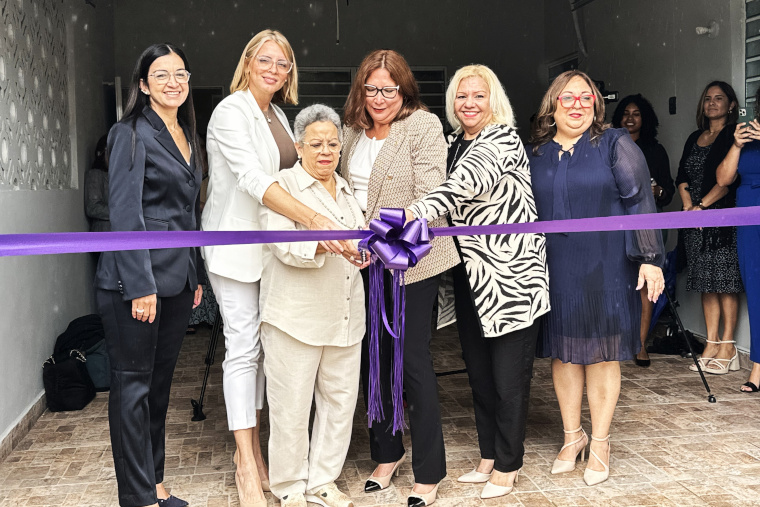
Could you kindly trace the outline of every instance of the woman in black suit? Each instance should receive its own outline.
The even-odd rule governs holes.
[[[183,507],[186,502],[168,494],[162,484],[165,452],[164,433],[172,376],[192,308],[200,303],[202,290],[198,283],[203,265],[196,248],[106,252],[101,255],[96,273],[97,305],[103,321],[111,367],[111,387],[109,403],[109,423],[120,505],[128,507],[154,506]],[[155,231],[198,230],[200,222],[199,191],[203,173],[189,82],[189,65],[182,51],[171,44],[157,44],[146,49],[139,58],[132,76],[128,101],[123,119],[110,130],[108,141],[110,155],[109,186],[110,219],[113,231]]]

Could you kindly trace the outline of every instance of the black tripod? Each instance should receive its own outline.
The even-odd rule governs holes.
[[[667,298],[671,311],[676,320],[677,325],[680,332],[686,342],[692,358],[693,359],[705,388],[708,394],[707,399],[709,403],[716,403],[716,398],[711,392],[697,356],[693,349],[692,345],[676,309],[677,309],[678,303],[672,299],[666,287],[663,292]]]
[[[192,421],[202,421],[206,419],[203,409],[203,402],[210,372],[210,368],[214,363],[215,355],[221,328],[222,321],[221,314],[217,304],[216,318],[214,322],[210,338],[209,345],[205,359],[206,368],[201,388],[200,395],[198,400],[191,400],[191,404],[193,408],[193,412]]]

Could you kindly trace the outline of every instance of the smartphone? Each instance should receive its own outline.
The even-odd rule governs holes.
[[[738,109],[739,117],[737,123],[746,123],[749,128],[754,130],[749,121],[756,119],[754,112],[754,107],[743,106]]]

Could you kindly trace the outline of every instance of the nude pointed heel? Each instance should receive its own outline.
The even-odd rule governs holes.
[[[552,466],[551,473],[554,474],[566,473],[575,470],[577,458],[580,453],[582,462],[585,458],[586,445],[588,444],[588,437],[581,425],[578,429],[570,431],[564,430],[562,431],[566,434],[570,434],[580,432],[582,433],[580,437],[573,441],[562,446],[560,453],[567,448],[573,446],[582,441],[585,440],[584,444],[581,450],[577,452],[574,460],[570,461],[555,459]]]
[[[391,473],[383,477],[379,477],[372,475],[368,478],[365,484],[364,491],[368,493],[382,490],[388,487],[393,476],[398,476],[400,472],[400,467],[406,458],[405,453],[396,463]]]
[[[263,492],[271,492],[270,484],[268,479],[261,479],[260,477],[260,484],[261,482]],[[233,462],[237,468],[238,464],[238,451],[236,450],[233,455]]]
[[[603,465],[605,471],[596,471],[591,469],[587,466],[584,473],[584,482],[589,486],[593,486],[607,480],[609,476],[609,465],[603,462],[595,452],[591,449],[589,449],[590,455],[594,457],[597,461]],[[596,438],[592,433],[591,439],[595,441],[607,441],[608,445],[608,452],[610,448],[609,440],[610,436],[609,434],[604,438]]]
[[[508,486],[499,486],[487,481],[481,493],[480,498],[483,499],[497,498],[498,497],[505,496],[512,492],[514,485],[518,483],[520,469],[518,469],[516,474],[512,485]]]
[[[436,484],[433,490],[428,493],[415,493],[414,491],[408,496],[407,501],[407,507],[425,507],[431,505],[436,501],[437,497],[437,493],[440,483]]]

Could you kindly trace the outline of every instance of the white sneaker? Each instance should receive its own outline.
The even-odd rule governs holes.
[[[305,497],[306,501],[318,504],[327,507],[354,507],[352,500],[347,495],[340,491],[335,483],[329,483],[318,490],[313,494],[307,494]]]

